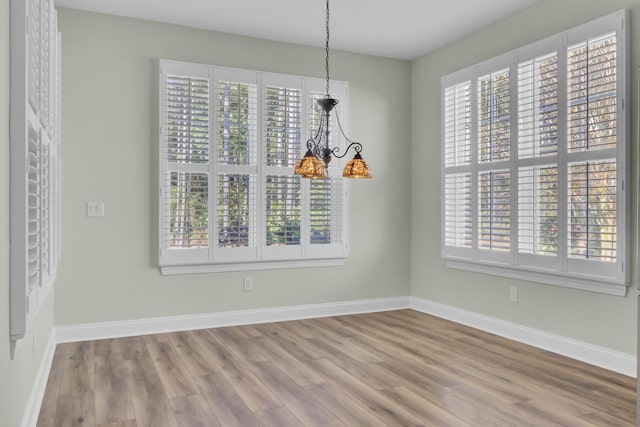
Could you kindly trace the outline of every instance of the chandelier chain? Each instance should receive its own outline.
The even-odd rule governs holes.
[[[325,65],[326,69],[326,95],[329,96],[329,82],[330,78],[329,59],[329,39],[330,35],[329,24],[329,0],[327,0],[326,3],[326,41],[325,45],[326,63]]]

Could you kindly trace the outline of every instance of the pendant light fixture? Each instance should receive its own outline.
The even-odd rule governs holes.
[[[353,159],[349,161],[343,171],[343,177],[350,178],[372,178],[368,165],[361,156],[362,146],[359,142],[350,140],[344,133],[338,116],[334,108],[338,104],[338,100],[331,97],[329,89],[330,84],[329,63],[329,0],[326,0],[326,36],[325,51],[326,81],[326,95],[317,101],[323,112],[318,129],[314,136],[307,140],[307,152],[295,167],[294,174],[307,178],[326,178],[328,174],[328,167],[332,157],[339,158],[344,158],[352,147],[356,153]],[[339,131],[349,144],[341,155],[339,147],[330,148],[329,144],[330,128],[330,114],[334,112]]]

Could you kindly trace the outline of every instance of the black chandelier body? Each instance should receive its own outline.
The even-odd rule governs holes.
[[[343,171],[343,177],[352,178],[371,178],[372,176],[367,164],[362,158],[360,153],[363,147],[361,143],[349,139],[344,132],[336,111],[335,116],[339,131],[349,144],[341,155],[339,147],[330,148],[330,116],[339,101],[331,97],[329,89],[330,84],[329,51],[329,0],[326,0],[326,32],[325,55],[326,81],[326,95],[317,101],[323,112],[318,129],[314,136],[306,141],[307,151],[304,157],[297,163],[294,173],[305,178],[325,178],[329,175],[327,169],[333,157],[338,158],[344,158],[352,147],[356,153],[353,159],[348,162]]]

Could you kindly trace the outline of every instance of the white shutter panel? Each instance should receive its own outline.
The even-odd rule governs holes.
[[[168,74],[164,77],[165,85],[163,116],[163,133],[164,137],[163,152],[165,176],[164,180],[162,233],[164,250],[177,250],[207,248],[209,244],[209,198],[207,165],[209,161],[209,82],[207,78]]]
[[[310,180],[310,208],[309,212],[310,220],[309,240],[311,245],[342,244],[344,235],[342,222],[343,198],[340,196],[343,190],[342,186],[344,182],[342,178],[324,178]]]
[[[569,152],[575,152],[598,149],[615,148],[617,137],[617,103],[616,34],[611,33],[601,37],[583,42],[568,48],[568,127],[569,137],[568,146]]]
[[[469,165],[471,162],[471,81],[466,81],[461,83],[445,88],[444,93],[444,163],[445,167],[464,165]]]
[[[510,159],[510,72],[506,69],[478,78],[478,149],[479,161],[482,163],[486,162],[505,161]]]
[[[56,15],[52,0],[15,0],[11,2],[12,13],[22,17],[11,26],[12,51],[11,108],[11,242],[11,340],[16,341],[24,336],[31,322],[35,317],[55,277],[59,249],[59,158],[57,153],[59,144],[59,92],[60,78]]]
[[[40,20],[41,11],[39,5],[39,0],[28,0],[27,19],[28,24],[27,28],[28,74],[28,98],[30,106],[34,112],[38,112],[40,108],[41,65],[41,31]]]
[[[616,194],[616,160],[578,163],[569,164],[569,178],[568,219],[569,223],[568,248],[570,257],[610,262],[615,262],[617,249],[616,208],[617,199]]]
[[[472,131],[472,89],[471,80],[464,79],[463,81],[442,87],[442,114],[443,150],[442,159],[444,169],[442,183],[442,222],[443,226],[442,243],[444,253],[458,257],[463,256],[470,257],[470,254],[464,254],[461,250],[470,250],[472,246],[472,200],[472,182],[471,175],[472,153],[471,137]]]
[[[268,85],[265,90],[264,111],[263,115],[265,138],[265,150],[264,157],[266,166],[270,167],[293,168],[300,157],[301,147],[302,94],[300,89],[295,89]],[[288,169],[282,172],[291,175]]]
[[[557,166],[536,166],[519,168],[518,173],[518,249],[520,253],[539,255],[557,255],[558,249],[558,177]]]
[[[519,159],[536,157],[554,154],[557,152],[558,138],[558,60],[557,53],[553,53],[520,63],[518,69],[518,155]]]
[[[41,236],[42,218],[41,199],[42,183],[41,153],[42,149],[41,140],[41,135],[29,126],[28,153],[28,181],[29,185],[28,196],[28,280],[27,295],[30,295],[36,287],[40,285],[42,273],[41,267],[42,262],[41,253],[42,247]]]
[[[257,184],[258,128],[258,87],[256,83],[239,81],[228,79],[220,79],[216,83],[217,99],[217,147],[216,178],[217,182],[216,213],[216,246],[221,249],[244,248],[254,248],[253,257],[257,246],[257,209],[258,203]]]
[[[265,196],[266,208],[265,212],[266,220],[266,246],[296,245],[300,245],[301,241],[301,188],[300,177],[296,176],[276,175],[267,175],[265,181]]]
[[[272,249],[268,253],[272,256],[300,255],[302,216],[301,204],[302,194],[302,184],[299,176],[293,176],[293,168],[300,157],[302,124],[302,89],[289,86],[300,85],[300,79],[292,79],[289,85],[286,79],[281,79],[280,84],[265,84],[263,103],[263,131],[264,139],[263,154],[265,173],[264,181],[265,225],[265,246]],[[282,248],[274,249],[283,246],[297,246],[286,251]]]
[[[479,248],[488,250],[507,251],[510,249],[510,229],[511,225],[510,216],[510,175],[508,170],[479,172],[478,192],[479,204],[478,208],[479,236]]]
[[[248,83],[227,81],[219,81],[217,85],[218,101],[218,138],[217,157],[219,165],[256,166],[257,148],[257,120],[258,112],[257,85]]]
[[[51,54],[50,43],[50,30],[51,24],[50,17],[52,4],[50,0],[41,0],[40,5],[40,58],[40,94],[39,98],[40,104],[39,116],[42,123],[43,127],[47,128],[49,124],[50,102],[50,89],[51,63],[50,58]]]
[[[168,75],[166,82],[167,86],[166,101],[166,138],[165,151],[166,158],[168,163],[205,164],[209,162],[209,83],[208,79],[183,76]]]
[[[472,201],[471,190],[471,173],[460,173],[458,174],[446,174],[444,181],[444,196],[445,202],[444,210],[445,214],[444,237],[446,246],[460,247],[465,248],[471,248],[472,244],[472,230],[471,205]]]

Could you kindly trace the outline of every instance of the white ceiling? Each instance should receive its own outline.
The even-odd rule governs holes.
[[[331,48],[379,56],[410,60],[418,57],[541,0],[332,0],[331,5]],[[228,0],[224,1],[206,0],[55,0],[58,6],[144,19],[267,39],[313,46],[324,46],[325,0]]]

